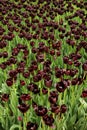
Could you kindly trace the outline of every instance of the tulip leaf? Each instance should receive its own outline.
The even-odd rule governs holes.
[[[17,128],[20,130],[22,128],[20,127],[22,126],[18,125],[15,124],[11,126],[10,130],[15,130]]]

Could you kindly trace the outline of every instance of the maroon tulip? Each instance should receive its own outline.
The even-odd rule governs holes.
[[[22,94],[20,97],[21,100],[25,101],[29,101],[31,98],[32,97],[28,94]]]
[[[55,51],[54,50],[50,50],[50,53],[52,56],[55,55]]]
[[[5,62],[4,61],[1,65],[0,63],[0,68],[4,70],[4,68],[5,70],[7,66]]]
[[[43,62],[44,60],[44,55],[42,54],[37,54],[36,58],[38,62]]]
[[[42,88],[42,92],[44,95],[48,93],[48,90],[46,88]]]
[[[2,54],[3,58],[7,58],[8,56],[8,54],[5,50]]]
[[[81,64],[82,63],[76,60],[74,63],[75,67],[79,67]]]
[[[46,125],[51,126],[53,125],[54,121],[54,119],[52,115],[47,115],[47,114],[43,116],[43,121],[44,121]]]
[[[25,50],[23,50],[24,56],[28,56],[29,52],[27,49]]]
[[[6,41],[2,40],[4,41],[0,41],[0,47],[1,49],[7,46],[7,45]]]
[[[13,56],[17,56],[19,52],[19,49],[17,48],[13,48],[12,53]]]
[[[87,71],[87,62],[85,62],[82,66],[83,70],[86,71]]]
[[[28,122],[27,125],[27,130],[37,130],[38,129],[38,125],[36,123]]]
[[[12,55],[9,59],[10,64],[15,64],[17,61],[15,57],[13,56]]]
[[[34,110],[38,109],[38,105],[33,101],[32,102],[32,106]]]
[[[60,113],[60,107],[56,104],[51,104],[51,111],[56,114]]]
[[[6,83],[8,86],[12,86],[13,85],[13,81],[12,78],[10,78],[6,80]]]
[[[27,87],[28,90],[33,92],[35,94],[39,93],[41,91],[39,90],[37,85],[33,83],[30,83]]]
[[[1,100],[5,102],[7,102],[9,98],[9,94],[2,94]]]
[[[51,104],[56,104],[56,103],[58,99],[58,92],[57,91],[54,91],[50,92],[50,94],[49,99],[48,99]]]
[[[30,44],[32,47],[34,46],[35,42],[33,41],[31,41]]]
[[[57,78],[61,78],[60,77],[64,75],[62,74],[64,74],[62,69],[56,68],[55,69],[55,74]]]
[[[69,57],[67,56],[66,55],[63,59],[64,63],[67,64],[69,60]]]
[[[33,81],[35,82],[39,82],[40,81],[42,77],[41,74],[38,73],[38,74],[33,77]]]
[[[22,73],[22,75],[24,71],[24,67],[18,67],[17,69],[18,73]],[[24,76],[24,75],[23,74],[23,76]]]
[[[46,78],[44,82],[46,87],[50,88],[52,85],[52,80],[51,79],[47,80],[46,81]]]
[[[70,75],[71,77],[75,76],[78,71],[79,70],[73,69],[70,70]]]
[[[72,78],[71,84],[74,85],[78,84],[78,78],[74,78],[73,80]]]
[[[42,106],[37,106],[35,110],[35,113],[39,116],[44,116],[47,112],[47,108],[46,108]]]
[[[87,90],[83,90],[85,91],[82,91],[81,97],[84,98],[86,98],[87,96]]]
[[[15,77],[17,75],[17,71],[15,70],[10,70],[9,75],[11,78]]]
[[[24,103],[23,103],[19,105],[18,104],[18,109],[23,113],[27,112],[30,106]]]
[[[56,84],[56,89],[60,92],[65,92],[63,91],[67,88],[68,84],[69,86],[68,81],[64,80],[59,82]]]
[[[66,105],[64,104],[62,104],[60,109],[61,113],[65,113],[67,109]]]
[[[25,81],[24,80],[20,80],[20,85],[23,86],[25,85]]]
[[[30,75],[30,73],[28,72],[23,72],[23,76],[26,78],[28,78]]]

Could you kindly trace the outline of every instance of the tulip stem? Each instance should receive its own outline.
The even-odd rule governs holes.
[[[52,130],[52,129],[49,125],[47,130]]]
[[[8,117],[6,115],[6,130],[8,130]]]
[[[45,130],[45,126],[43,120],[44,119],[41,119],[42,125],[42,129]]]
[[[24,113],[23,116],[23,130],[26,130],[26,113]]]
[[[5,105],[6,107],[6,130],[8,130],[8,106],[7,101]]]

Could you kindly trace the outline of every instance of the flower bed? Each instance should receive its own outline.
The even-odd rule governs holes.
[[[87,1],[85,0],[34,0],[0,0],[0,130],[87,130],[87,124],[86,126],[87,116]]]

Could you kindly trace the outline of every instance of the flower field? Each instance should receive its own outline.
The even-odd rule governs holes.
[[[87,130],[87,66],[87,0],[0,0],[0,130]]]

